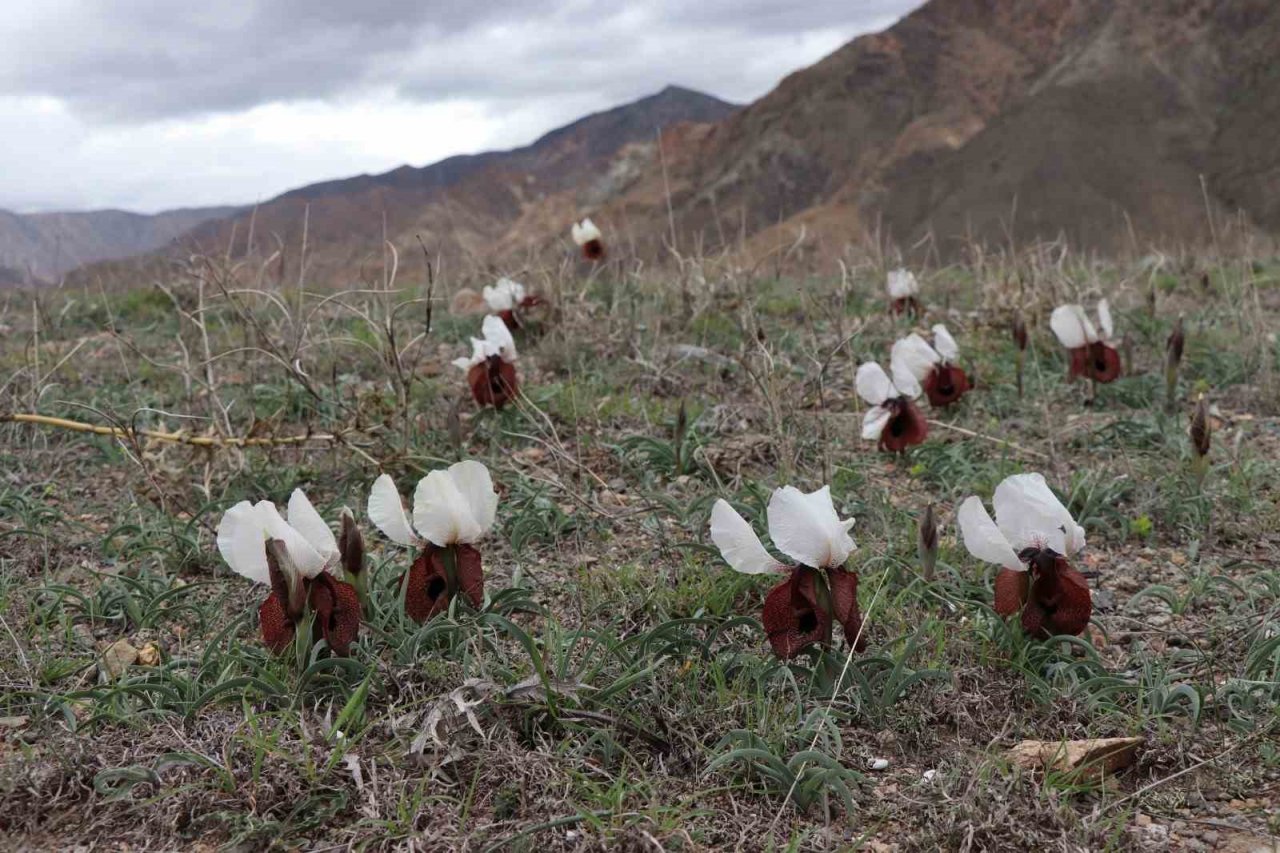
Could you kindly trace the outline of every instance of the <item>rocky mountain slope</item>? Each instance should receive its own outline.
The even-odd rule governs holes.
[[[791,75],[771,93],[727,119],[676,163],[667,160],[678,234],[698,235],[707,246],[745,233],[758,244],[791,241],[803,228],[811,247],[831,253],[871,231],[908,247],[927,237],[945,255],[973,240],[1000,245],[1064,237],[1079,248],[1104,251],[1208,241],[1209,217],[1273,235],[1280,229],[1280,147],[1273,144],[1280,86],[1273,45],[1280,43],[1280,4],[1266,0],[934,0],[883,33],[860,37],[817,64]],[[668,231],[666,202],[654,204],[652,187],[662,176],[652,169],[632,190],[609,199],[600,218],[624,220],[647,235]]]
[[[53,281],[70,269],[92,262],[125,257],[155,250],[206,221],[232,214],[236,208],[215,207],[174,210],[151,215],[114,210],[20,214],[0,210],[0,276],[0,284],[17,284],[32,281]]]

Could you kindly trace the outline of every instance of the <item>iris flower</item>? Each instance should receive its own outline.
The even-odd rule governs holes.
[[[585,259],[592,262],[597,262],[605,259],[606,251],[599,228],[594,224],[590,218],[586,218],[579,223],[573,223],[571,230],[571,235],[574,242],[580,248]]]
[[[541,296],[528,293],[524,285],[506,277],[500,279],[492,286],[485,286],[481,295],[488,310],[499,317],[509,330],[515,331],[523,326],[523,313],[546,303]]]
[[[956,402],[972,388],[963,369],[956,364],[959,358],[958,346],[944,325],[938,324],[932,327],[933,341],[932,346],[918,334],[913,333],[893,344],[891,359],[902,363],[921,385],[931,405],[936,408],[944,407]]]
[[[361,620],[361,606],[356,587],[335,575],[342,570],[354,581],[363,568],[363,542],[348,509],[343,512],[341,544],[302,491],[295,488],[288,503],[286,520],[271,501],[242,501],[224,512],[217,531],[217,547],[224,560],[237,573],[272,590],[258,610],[264,642],[276,653],[288,648],[308,608],[314,613],[316,629],[336,655],[347,656],[351,642],[356,638]]]
[[[868,362],[859,366],[855,381],[857,392],[870,406],[863,419],[862,439],[878,441],[880,449],[893,452],[900,452],[911,446],[922,443],[928,435],[928,424],[913,401],[921,394],[920,384],[898,355],[891,360],[892,381],[878,363]]]
[[[405,610],[410,617],[421,623],[447,609],[454,596],[460,593],[476,608],[483,603],[484,582],[481,553],[475,545],[494,525],[498,500],[488,469],[480,462],[466,459],[443,470],[432,471],[417,484],[413,499],[412,522],[406,513],[393,480],[386,474],[379,476],[372,486],[368,502],[368,517],[388,538],[401,545],[422,550],[406,575],[400,580],[405,589]]]
[[[1086,579],[1067,561],[1085,546],[1084,532],[1049,488],[1041,473],[1008,476],[996,489],[993,500],[995,521],[977,496],[968,497],[959,508],[957,518],[964,544],[975,558],[1002,566],[995,580],[995,611],[1004,617],[1020,612],[1022,625],[1028,635],[1042,639],[1061,634],[1080,635],[1086,628],[1092,611],[1091,596]]]
[[[514,340],[507,326],[498,315],[487,315],[482,324],[482,338],[472,338],[473,354],[470,358],[458,358],[452,363],[466,372],[467,379],[476,403],[482,406],[493,406],[499,410],[518,394],[518,381],[514,363],[517,357]]]
[[[895,314],[907,314],[913,317],[919,316],[921,312],[921,307],[917,297],[920,289],[918,281],[912,272],[904,268],[898,268],[887,273],[886,288],[890,301],[891,312]]]
[[[1103,299],[1097,305],[1097,327],[1092,323],[1084,309],[1078,303],[1059,306],[1051,314],[1050,325],[1060,342],[1070,353],[1070,376],[1087,378],[1100,383],[1110,383],[1120,376],[1121,364],[1119,355],[1111,341],[1114,331],[1112,318],[1107,300]]]
[[[766,595],[762,622],[773,650],[780,659],[790,659],[812,644],[830,645],[834,623],[841,625],[847,640],[861,650],[865,642],[860,635],[862,620],[857,601],[857,575],[843,566],[856,546],[848,531],[855,521],[838,519],[828,486],[808,494],[788,485],[773,491],[767,510],[768,525],[773,544],[797,564],[788,567],[768,552],[747,522],[722,498],[715,503],[710,520],[710,537],[732,569],[745,574],[787,574],[787,578]]]

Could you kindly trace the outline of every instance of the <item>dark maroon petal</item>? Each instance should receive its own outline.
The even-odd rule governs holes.
[[[474,608],[478,609],[483,605],[484,585],[484,579],[481,553],[477,549],[469,545],[460,545],[455,547],[458,572],[458,582],[459,590],[469,601]]]
[[[782,660],[790,659],[812,644],[822,642],[830,631],[831,619],[817,604],[815,587],[816,571],[807,567],[794,568],[789,578],[769,592],[765,600],[762,621],[769,641],[775,654]]]
[[[827,570],[827,576],[831,595],[834,620],[842,626],[847,641],[858,651],[863,651],[866,646],[866,637],[862,633],[862,619],[858,605],[857,591],[858,583],[858,575],[841,568]]]
[[[1032,562],[1033,579],[1030,588],[1028,606],[1034,605],[1043,615],[1041,622],[1042,626],[1037,636],[1045,637],[1057,634],[1081,634],[1087,625],[1092,611],[1091,598],[1087,582],[1062,556],[1046,551],[1039,554]]]
[[[923,388],[931,406],[941,408],[956,402],[971,389],[968,378],[962,369],[953,365],[939,364],[924,378]]]
[[[595,239],[585,242],[582,246],[582,254],[585,259],[589,261],[596,262],[603,260],[606,254],[605,246],[600,239]]]
[[[498,312],[499,317],[508,329],[514,332],[520,329],[521,324],[514,311],[509,309]]]
[[[405,603],[406,613],[417,622],[422,623],[447,609],[451,598],[449,592],[443,550],[429,543],[413,564],[408,574]],[[459,589],[474,607],[479,608],[483,603],[483,570],[480,552],[471,545],[455,546],[457,565],[457,577]]]
[[[294,623],[287,616],[280,596],[274,590],[259,608],[259,615],[261,631],[265,644],[275,653],[283,652],[293,640],[295,631]]]
[[[467,378],[475,401],[482,406],[491,406],[500,409],[518,393],[518,382],[514,365],[494,356],[469,369]]]
[[[922,414],[912,401],[904,397],[886,403],[894,412],[881,434],[879,443],[880,449],[892,452],[900,452],[911,446],[918,445],[924,441],[928,433],[928,425]]]
[[[913,295],[892,300],[891,305],[891,312],[896,315],[900,315],[905,314],[911,317],[916,317],[920,316],[920,305],[917,299]]]
[[[1108,383],[1113,381],[1121,375],[1121,362],[1118,352],[1113,348],[1103,343],[1099,342],[1090,345],[1088,370],[1093,379],[1100,383]]]
[[[362,616],[360,603],[356,590],[352,585],[336,579],[326,571],[311,580],[309,600],[316,619],[315,624],[333,652],[338,656],[347,657],[350,645],[357,637]]]
[[[1069,368],[1069,376],[1084,378],[1088,378],[1092,375],[1089,366],[1089,345],[1074,348],[1069,350],[1070,361]]]
[[[995,581],[994,610],[1001,616],[1009,616],[1019,612],[1027,600],[1028,592],[1029,573],[1025,571],[1016,571],[1002,568],[997,575]]]

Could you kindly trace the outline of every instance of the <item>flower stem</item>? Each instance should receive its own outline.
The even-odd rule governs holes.
[[[444,566],[446,582],[446,594],[451,602],[458,592],[458,562],[456,546],[448,546],[442,550],[442,559]]]

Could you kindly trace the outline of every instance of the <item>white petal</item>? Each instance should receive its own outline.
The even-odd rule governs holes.
[[[881,366],[875,362],[865,362],[856,369],[855,385],[857,392],[862,399],[873,406],[877,406],[890,398],[898,396],[897,392],[889,378]]]
[[[900,396],[905,396],[911,399],[919,397],[922,392],[920,383],[907,365],[903,363],[901,359],[891,359],[891,367],[892,381]]]
[[[463,357],[456,359],[451,363],[455,366],[465,371],[485,361],[490,354],[488,351],[486,341],[480,339],[472,338],[473,352],[471,358]]]
[[[482,323],[482,334],[484,338],[486,351],[490,354],[498,354],[504,361],[513,362],[517,358],[515,343],[510,331],[501,318],[491,313],[485,317]]]
[[[1079,530],[1069,512],[1054,495],[1040,473],[1009,476],[996,489],[993,501],[997,523],[1012,547],[1018,552],[1027,547],[1049,548],[1060,554],[1068,555],[1078,549],[1069,549],[1068,541],[1083,546],[1083,532]]]
[[[892,413],[885,407],[878,405],[868,409],[864,416],[861,435],[864,440],[878,440],[892,417]]]
[[[937,324],[932,327],[934,348],[946,363],[953,363],[959,360],[959,349],[955,340],[943,324]]]
[[[413,519],[414,526],[421,535],[439,547],[475,542],[483,532],[471,513],[469,502],[459,490],[452,477],[444,469],[431,472],[418,483],[414,496]]]
[[[919,290],[919,284],[912,272],[904,268],[899,268],[889,272],[887,278],[887,290],[891,299],[899,299],[918,294]]]
[[[339,554],[336,537],[301,489],[295,489],[291,495],[287,509],[287,520],[290,526],[299,532],[326,561],[330,561]]]
[[[913,333],[894,342],[891,352],[891,367],[896,378],[898,371],[906,369],[917,381],[922,381],[943,358],[932,346],[917,334]]]
[[[513,304],[518,305],[526,297],[526,289],[523,284],[508,278],[502,278],[498,283],[498,287],[505,287],[509,293]]]
[[[465,460],[452,465],[447,471],[459,493],[465,498],[470,515],[480,527],[478,536],[487,533],[495,521],[498,496],[492,482],[490,473],[486,466],[475,460]]]
[[[512,298],[512,294],[509,289],[501,286],[504,280],[499,281],[498,286],[485,286],[482,291],[483,297],[490,311],[497,313],[506,310],[511,310],[515,304]]]
[[[232,570],[256,583],[269,584],[270,580],[265,548],[265,529],[261,515],[250,501],[244,500],[225,511],[218,527],[216,537],[218,550],[225,561]]]
[[[400,545],[413,546],[418,542],[418,537],[414,534],[404,509],[400,495],[391,477],[384,473],[377,478],[371,488],[366,511],[371,522],[387,537]]]
[[[261,501],[255,507],[260,514],[266,529],[266,534],[269,538],[283,540],[286,550],[300,574],[309,578],[317,576],[325,567],[327,561],[297,529],[287,523],[278,511],[274,504],[268,501]]]
[[[1075,349],[1097,340],[1096,332],[1080,304],[1057,306],[1051,314],[1050,325],[1061,344],[1068,349]]]
[[[720,551],[723,558],[734,570],[746,574],[759,574],[773,572],[781,566],[766,550],[748,522],[723,499],[718,499],[713,507],[710,520],[710,537]]]
[[[855,546],[844,522],[839,519],[832,502],[829,485],[811,493],[804,493],[794,487],[786,486],[774,491],[768,506],[768,519],[770,534],[777,548],[799,563],[816,568],[841,566]]]
[[[1027,568],[1019,559],[1016,553],[977,496],[971,496],[962,503],[957,513],[957,520],[963,542],[970,553],[975,557],[986,562],[995,563],[1015,571],[1023,571]]]
[[[1098,303],[1096,308],[1099,322],[1098,324],[1103,340],[1112,338],[1114,332],[1113,321],[1109,306],[1108,300],[1102,299]]]
[[[596,240],[600,239],[601,233],[597,227],[590,218],[586,218],[580,223],[574,224],[572,228],[572,235],[576,244],[580,246],[592,240]]]

